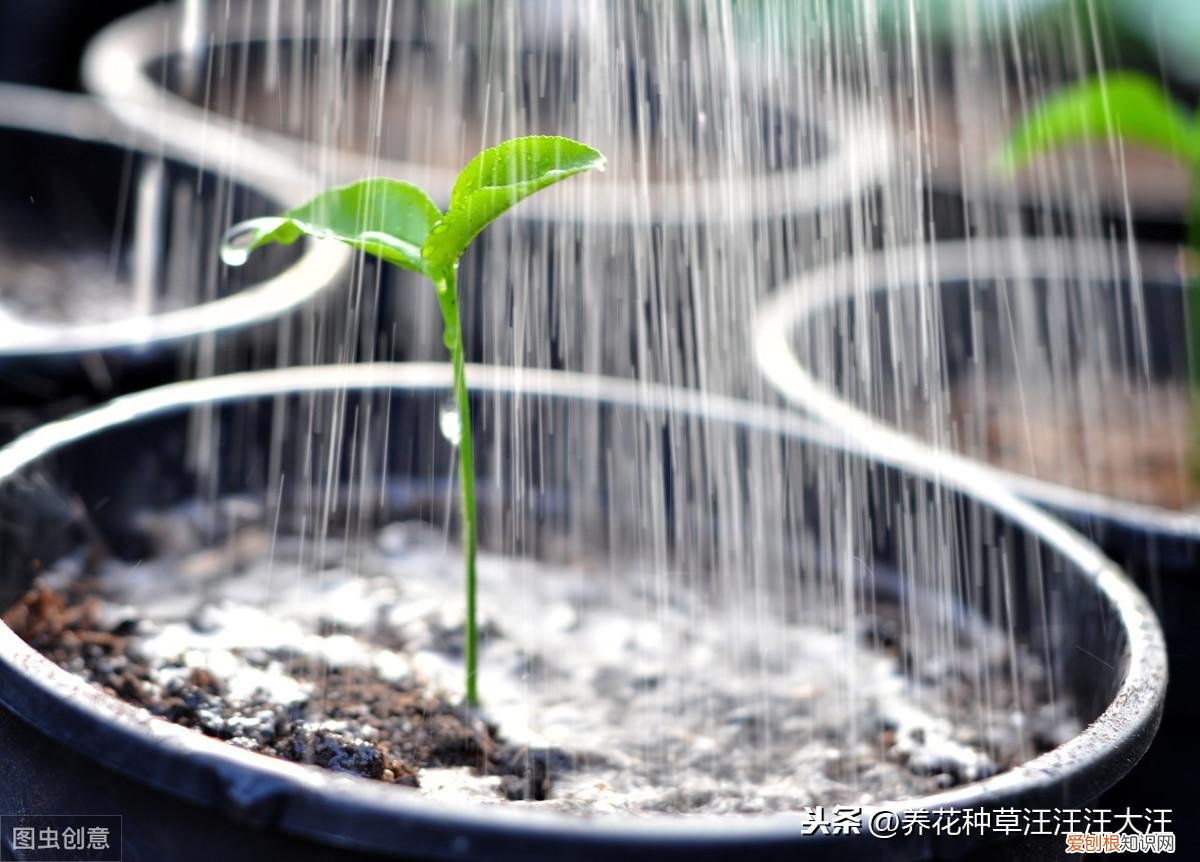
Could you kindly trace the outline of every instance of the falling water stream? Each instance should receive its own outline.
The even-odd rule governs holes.
[[[329,185],[383,172],[423,185],[444,205],[455,173],[478,149],[521,134],[567,134],[600,148],[611,167],[516,207],[464,258],[460,283],[469,361],[508,367],[517,389],[528,369],[561,369],[744,398],[747,420],[778,398],[754,363],[755,314],[775,292],[798,282],[835,310],[796,334],[796,349],[816,379],[838,387],[851,403],[932,443],[1023,470],[1103,492],[1117,491],[1098,454],[1140,433],[1182,456],[1182,425],[1126,426],[1122,417],[1179,408],[1176,394],[1151,380],[1151,357],[1123,148],[1117,143],[1045,158],[1015,181],[997,178],[989,155],[1017,115],[1059,86],[1104,67],[1104,18],[1088,4],[749,0],[182,0],[165,54],[149,70],[171,97],[201,109],[213,128],[212,167],[256,139],[304,174],[293,203]],[[505,499],[485,540],[483,708],[506,743],[566,758],[546,804],[579,811],[753,812],[918,795],[1005,769],[1059,743],[1088,720],[1059,689],[1063,659],[1012,628],[1017,605],[1053,615],[1055,570],[947,490],[912,482],[891,495],[866,463],[662,410],[625,411],[618,422],[588,404],[563,411],[544,398],[482,395],[483,491]],[[417,678],[457,698],[461,603],[455,518],[383,516],[385,452],[402,452],[389,398],[359,399],[352,393],[299,395],[300,409],[278,407],[267,438],[207,407],[194,411],[189,455],[202,507],[154,514],[159,558],[113,577],[148,620],[144,645],[181,677],[203,665],[261,709],[262,686],[293,685],[275,699],[318,699],[327,669],[364,661],[390,680]],[[418,277],[356,258],[344,297],[291,318],[263,345],[264,364],[445,359],[435,296]],[[503,799],[500,780],[465,769],[433,769],[419,780],[425,791],[454,798]],[[220,464],[253,449],[268,466],[257,496],[230,500]],[[139,227],[171,202],[153,168],[132,183]],[[133,265],[136,305],[148,311],[152,273],[173,268],[143,248]],[[178,575],[203,585],[204,607],[181,599],[172,573],[210,564],[229,575]],[[896,548],[898,592],[885,589],[874,558],[883,533]],[[941,290],[945,243],[966,240],[952,295]],[[458,416],[441,401],[428,429],[457,444]],[[212,344],[197,366],[202,377],[237,365]],[[558,495],[570,505],[535,514],[530,502]],[[233,236],[223,261],[236,267],[248,256]],[[553,532],[555,554],[525,552]],[[228,267],[194,290],[216,294]],[[593,539],[607,531],[622,553]]]

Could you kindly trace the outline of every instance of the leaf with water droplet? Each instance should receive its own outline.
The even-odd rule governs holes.
[[[283,217],[263,217],[242,222],[231,227],[224,236],[220,250],[221,259],[226,265],[237,267],[245,264],[253,250],[270,242],[289,244],[303,234],[300,230]]]
[[[518,202],[551,185],[591,169],[604,170],[606,158],[595,149],[568,138],[551,136],[529,136],[508,141],[479,153],[461,172],[455,184],[448,210],[426,239],[421,253],[430,272],[439,272],[454,264],[472,241],[485,227]]]
[[[304,235],[320,239],[334,239],[404,268],[428,275],[421,256],[422,247],[441,214],[437,207],[423,191],[411,184],[387,178],[373,178],[328,190],[280,217],[256,219],[236,225],[227,233],[222,248],[222,260],[231,265],[241,265],[253,250],[271,243],[291,244]]]
[[[1062,89],[1025,116],[1009,135],[996,158],[997,167],[1011,171],[1019,168],[1038,155],[1068,143],[1087,140],[1106,140],[1110,137],[1118,137],[1163,151],[1191,167],[1200,162],[1200,135],[1185,110],[1171,99],[1156,80],[1138,73],[1115,73],[1102,78],[1096,78]]]

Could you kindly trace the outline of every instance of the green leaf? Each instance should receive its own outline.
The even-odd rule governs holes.
[[[1155,79],[1136,73],[1116,73],[1101,79],[1093,79],[1060,91],[1028,114],[1009,135],[997,158],[998,165],[1011,171],[1020,168],[1038,155],[1070,142],[1116,136],[1166,152],[1192,166],[1200,154],[1196,132],[1187,113],[1166,94]]]
[[[229,263],[242,262],[251,251],[270,243],[288,244],[305,235],[320,239],[335,239],[394,264],[427,275],[420,251],[442,213],[423,191],[409,183],[383,178],[374,178],[331,189],[318,195],[308,202],[287,212],[281,217],[256,219],[238,226],[228,237],[222,254]]]
[[[483,151],[464,168],[455,183],[449,208],[425,241],[422,254],[428,270],[436,273],[454,265],[473,239],[490,223],[518,202],[547,187],[570,177],[592,169],[603,170],[606,163],[604,156],[596,150],[581,143],[564,137],[530,136],[508,141]]]

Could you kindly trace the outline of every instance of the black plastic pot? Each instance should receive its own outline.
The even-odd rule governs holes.
[[[988,423],[983,416],[995,387],[1020,383],[1031,393],[1052,373],[1066,382],[1083,372],[1103,388],[1089,394],[1104,399],[1151,384],[1187,387],[1184,290],[1176,251],[1165,247],[1130,248],[1099,242],[1012,239],[971,241],[901,249],[819,270],[781,289],[760,310],[755,346],[760,370],[781,395],[811,415],[853,434],[870,434],[898,447],[937,446],[953,462],[968,463],[1020,496],[1059,515],[1087,535],[1131,573],[1159,611],[1167,638],[1172,674],[1179,679],[1195,676],[1200,649],[1194,619],[1200,603],[1200,515],[1104,496],[989,466],[946,451],[972,440],[977,453]],[[1145,774],[1146,798],[1166,799],[1183,806],[1191,791],[1191,760],[1178,752],[1196,750],[1192,737],[1200,701],[1193,689],[1173,687],[1159,744],[1146,761],[1160,771]],[[973,391],[969,413],[957,414],[948,393],[956,389]],[[1088,448],[1086,413],[1082,414],[1078,446]],[[1182,450],[1177,456],[1178,471],[1187,470]],[[1187,414],[1179,416],[1181,438],[1186,430]],[[912,437],[897,430],[906,423]]]
[[[863,608],[894,591],[904,569],[904,606],[933,638],[980,618],[1013,627],[1018,638],[1046,658],[1055,690],[1070,702],[1087,728],[1057,748],[998,776],[887,808],[1080,806],[1120,778],[1147,749],[1157,724],[1166,681],[1161,635],[1147,602],[1111,564],[1074,533],[968,471],[947,472],[939,458],[855,449],[792,414],[716,396],[581,375],[469,367],[479,459],[482,546],[536,558],[587,552],[616,574],[648,555],[714,594],[731,589],[725,567],[756,571],[786,591],[812,585],[816,570],[855,559],[844,600]],[[1055,856],[1063,839],[986,838],[936,841],[930,834],[893,840],[803,833],[801,817],[782,815],[728,818],[575,818],[522,808],[449,806],[425,800],[408,790],[266,758],[153,718],[56,667],[0,625],[0,755],[9,779],[0,785],[0,811],[123,814],[127,859],[388,857],[434,859],[805,859],[1009,858],[1032,850]],[[455,452],[439,430],[451,376],[446,365],[346,366],[275,371],[184,383],[127,396],[99,409],[35,430],[0,451],[0,593],[11,600],[37,572],[88,535],[130,561],[145,553],[131,527],[137,514],[188,500],[242,493],[267,505],[292,498],[302,512],[347,476],[361,477],[351,493],[330,497],[337,529],[355,529],[404,516],[447,522]],[[949,573],[960,589],[951,613],[920,598]],[[297,477],[280,496],[281,476],[312,476],[315,489]],[[296,507],[284,506],[278,521],[286,530]]]
[[[842,262],[785,286],[760,308],[755,347],[759,368],[780,394],[820,419],[864,433],[886,433],[904,418],[917,420],[926,434],[941,434],[941,446],[978,436],[983,425],[979,417],[965,417],[972,425],[952,427],[944,390],[967,383],[985,388],[1026,379],[1031,390],[1052,372],[1069,382],[1072,373],[1108,372],[1108,386],[1187,385],[1187,366],[1183,285],[1176,251],[1161,246],[1131,250],[1101,242],[1011,239],[911,247]],[[992,476],[1023,497],[1065,516],[1121,561],[1137,568],[1190,574],[1200,561],[1200,514],[1129,501],[1060,485],[1019,473],[988,469]]]
[[[130,303],[130,313],[105,321],[20,316],[29,312],[10,305],[0,341],[0,405],[55,410],[55,404],[88,402],[184,376],[247,368],[254,354],[274,364],[279,326],[297,326],[297,312],[312,308],[343,276],[349,256],[337,247],[298,246],[268,253],[242,271],[223,266],[218,256],[222,231],[235,219],[254,215],[293,199],[298,179],[267,178],[216,157],[202,162],[161,143],[140,144],[90,98],[0,84],[0,152],[8,168],[0,179],[0,222],[5,242],[59,283],[109,281],[115,299],[131,295],[139,284],[142,299]],[[85,278],[75,270],[94,261]],[[64,291],[63,303],[75,295]]]
[[[718,25],[685,15],[680,6],[587,7],[552,2],[460,5],[407,2],[361,5],[354,19],[332,25],[322,16],[272,18],[261,4],[230,20],[214,7],[214,18],[189,29],[178,6],[161,6],[117,22],[94,41],[85,60],[85,78],[93,92],[204,122],[209,141],[288,154],[332,183],[377,173],[416,182],[444,204],[458,171],[481,146],[531,132],[574,136],[600,148],[611,160],[607,174],[578,178],[523,203],[485,233],[465,261],[461,278],[471,359],[497,364],[526,364],[692,384],[700,371],[686,366],[695,329],[718,317],[743,346],[750,325],[749,306],[712,307],[703,282],[736,273],[749,285],[774,282],[850,230],[848,210],[872,194],[891,163],[887,127],[840,93],[816,92],[796,74],[767,75],[752,64],[728,64],[721,37],[700,38],[699,29]],[[376,359],[441,359],[441,332],[434,295],[413,276],[388,271],[385,278]],[[177,125],[155,123],[144,115],[128,119],[146,132],[179,137]],[[332,101],[333,88],[317,85],[322,74],[348,92],[344,104]],[[378,275],[368,268],[362,294],[372,296]],[[386,50],[389,61],[381,81],[376,66]],[[211,71],[196,87],[196,63]],[[596,326],[596,308],[604,308],[604,326]],[[324,119],[337,110],[344,112],[335,125]]]

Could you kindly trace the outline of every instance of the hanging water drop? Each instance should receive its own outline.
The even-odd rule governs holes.
[[[460,445],[462,431],[461,418],[456,405],[452,401],[443,404],[439,414],[439,427],[443,437],[455,447]]]
[[[245,264],[249,257],[249,251],[229,244],[223,244],[221,250],[220,254],[222,262],[231,267],[239,267]]]
[[[277,217],[267,217],[241,222],[233,226],[225,233],[220,250],[221,261],[230,267],[240,267],[246,263],[251,252],[260,245],[263,238],[281,226],[287,220]]]

